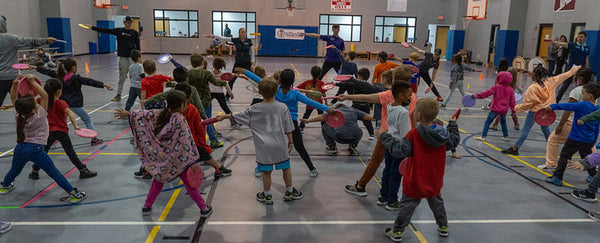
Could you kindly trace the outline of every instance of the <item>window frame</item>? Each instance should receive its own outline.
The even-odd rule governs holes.
[[[414,36],[411,38],[416,38],[417,35],[418,17],[414,16],[391,16],[379,15],[375,15],[374,18],[373,39],[372,38],[373,43],[390,44],[397,44],[402,42],[394,42],[393,39],[389,42],[385,42],[385,37],[384,35],[385,31],[385,27],[390,27],[401,26],[406,27],[406,33],[405,31],[406,41],[408,41],[408,32],[409,28],[414,28]],[[407,24],[405,25],[386,25],[385,22],[386,18],[405,18]],[[376,32],[376,28],[378,27],[382,27],[382,34],[381,39],[379,42],[375,41],[376,36],[377,38]],[[414,26],[408,26],[408,19],[413,18],[415,18],[415,22]],[[381,18],[379,17],[383,18],[383,24],[379,25],[377,23],[377,18]]]
[[[351,24],[339,24],[337,25],[344,26],[350,26],[350,40],[343,40],[346,42],[361,42],[362,38],[362,29],[363,15],[358,15],[336,14],[319,14],[318,26],[319,26],[318,32],[320,35],[321,31],[321,25],[326,25],[328,26],[327,31],[327,35],[331,35],[331,26],[334,25],[330,23],[330,17],[333,16],[346,16],[351,17],[352,21]],[[357,40],[352,39],[353,37],[354,31],[354,27],[356,26],[360,27],[359,35]],[[359,17],[361,18],[360,23],[356,24],[354,22],[354,17]],[[322,23],[321,21],[321,17],[323,16],[327,16],[327,23]]]
[[[191,10],[171,9],[153,9],[153,19],[154,37],[171,38],[199,38],[200,35],[199,30],[199,11],[197,10]],[[169,36],[165,34],[166,35],[157,35],[156,25],[156,21],[158,20],[162,20],[163,24],[163,30],[161,31],[166,31],[164,30],[165,24],[165,12],[168,11],[187,12],[187,19],[167,19],[170,21],[187,21],[188,32],[188,36],[187,37],[183,36]],[[156,16],[156,11],[162,11],[162,15],[163,17],[161,19],[157,19]],[[190,12],[195,12],[196,14],[196,19],[194,20],[190,19]],[[191,22],[192,22],[195,21],[196,23],[196,31],[191,30]],[[192,32],[197,32],[199,36],[193,36]]]
[[[252,11],[220,11],[215,10],[211,11],[211,33],[215,34],[214,33],[214,24],[215,22],[214,17],[214,13],[216,12],[220,12],[221,14],[221,18],[217,21],[220,22],[221,27],[221,31],[220,36],[223,36],[224,26],[226,23],[223,22],[232,23],[245,23],[245,27],[247,31],[248,27],[247,29],[249,23],[253,23],[254,25],[254,30],[257,31],[257,13]],[[223,13],[244,13],[245,15],[245,21],[230,20],[224,21],[223,18]],[[248,14],[250,13],[254,14],[254,21],[249,21],[248,18]],[[249,39],[254,39],[254,36],[250,35],[249,31],[247,35]],[[234,36],[232,31],[232,37]]]

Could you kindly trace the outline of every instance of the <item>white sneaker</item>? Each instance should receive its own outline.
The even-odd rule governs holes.
[[[463,106],[463,110],[464,110],[468,111],[469,109],[469,107],[467,107]]]
[[[505,142],[509,142],[509,140],[510,142],[509,137],[504,137],[501,139]]]
[[[370,140],[374,140],[376,138],[373,136],[369,136],[368,140],[369,139]]]
[[[556,166],[547,166],[544,164],[540,165],[538,165],[537,168],[541,170],[552,170],[556,169]]]
[[[318,172],[316,168],[310,171],[310,177],[316,177],[318,176]]]
[[[479,141],[486,141],[486,138],[481,136],[474,136],[473,138]]]

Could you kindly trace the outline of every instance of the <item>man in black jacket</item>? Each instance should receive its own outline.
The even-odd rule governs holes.
[[[117,39],[117,54],[119,58],[119,79],[118,84],[117,95],[110,101],[120,101],[123,88],[124,81],[126,80],[129,66],[133,63],[130,57],[131,50],[140,50],[140,43],[139,34],[136,30],[132,29],[132,25],[133,21],[130,16],[126,16],[123,23],[126,28],[105,29],[94,26],[86,25],[92,30],[103,33],[116,35]]]

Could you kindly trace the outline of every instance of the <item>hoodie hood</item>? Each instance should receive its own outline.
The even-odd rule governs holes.
[[[448,130],[441,125],[433,123],[431,126],[427,126],[420,124],[416,127],[419,134],[425,143],[432,147],[438,148],[446,144],[449,139],[449,135]]]
[[[506,71],[502,71],[498,73],[497,78],[497,83],[503,85],[509,86],[512,82],[513,78],[511,73]]]
[[[5,33],[7,32],[6,21],[5,17],[1,15],[0,16],[0,33]]]

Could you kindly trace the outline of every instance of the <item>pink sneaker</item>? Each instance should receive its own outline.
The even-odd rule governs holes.
[[[99,145],[105,142],[104,141],[104,140],[97,138],[92,138],[91,142],[91,146]]]

